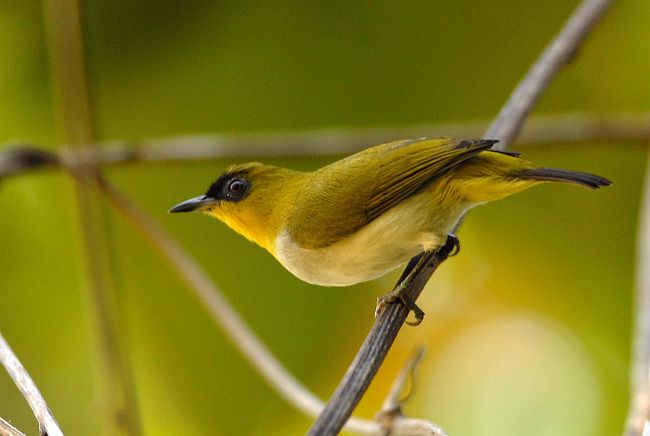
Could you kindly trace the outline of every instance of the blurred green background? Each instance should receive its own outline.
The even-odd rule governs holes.
[[[258,132],[334,127],[403,127],[423,123],[491,119],[531,63],[579,2],[562,0],[354,2],[93,0],[83,2],[83,26],[89,83],[99,140],[134,139],[186,134]],[[559,143],[541,148],[513,147],[540,164],[592,171],[614,179],[614,186],[594,193],[569,186],[544,186],[472,212],[459,234],[464,250],[439,270],[419,301],[428,315],[421,327],[404,329],[357,413],[372,418],[399,368],[418,343],[428,347],[406,414],[435,421],[453,435],[612,435],[621,431],[627,407],[637,217],[647,149],[632,144],[598,142],[571,146]],[[302,435],[311,421],[286,404],[243,359],[165,263],[114,211],[106,210],[120,311],[145,434]],[[375,298],[392,286],[397,273],[355,288],[329,289],[307,285],[290,275],[268,255],[219,223],[202,216],[169,216],[165,211],[173,204],[200,193],[233,159],[196,163],[137,164],[107,169],[107,176],[179,239],[205,267],[247,321],[292,372],[324,399],[332,392],[372,322]],[[97,346],[93,342],[77,210],[70,177],[50,170],[3,181],[0,190],[3,212],[0,216],[0,328],[38,384],[67,434],[95,434],[103,428],[94,373]],[[641,113],[650,111],[650,26],[650,1],[632,0],[619,3],[544,97],[535,113],[550,115],[576,111],[598,114]],[[53,98],[41,4],[37,1],[1,0],[0,11],[0,144],[21,141],[57,148],[64,140]],[[0,415],[28,433],[35,433],[34,418],[7,376],[0,377]],[[307,170],[319,167],[332,159],[276,157],[265,161]]]

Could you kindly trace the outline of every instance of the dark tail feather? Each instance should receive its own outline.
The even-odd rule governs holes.
[[[551,168],[537,168],[524,170],[518,175],[524,179],[530,179],[544,181],[566,182],[581,185],[592,189],[596,189],[601,187],[610,185],[612,182],[606,178],[593,174],[574,171]]]

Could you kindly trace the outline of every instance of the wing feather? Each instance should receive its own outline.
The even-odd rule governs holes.
[[[489,140],[458,140],[443,138],[399,141],[373,147],[321,168],[311,176],[308,189],[301,192],[301,200],[295,202],[286,224],[292,239],[304,248],[319,248],[328,246],[357,231],[406,199],[416,194],[451,169],[484,150],[488,149],[497,141]]]
[[[447,139],[427,139],[403,145],[399,150],[395,150],[382,156],[382,167],[378,173],[378,180],[366,205],[366,214],[370,222],[391,208],[418,192],[452,168],[482,151],[490,148],[497,141],[489,140],[466,140],[462,141]]]

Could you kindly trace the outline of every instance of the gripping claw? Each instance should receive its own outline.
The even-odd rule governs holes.
[[[392,304],[400,300],[408,310],[413,312],[416,321],[405,321],[408,325],[415,326],[419,325],[422,321],[425,314],[412,299],[408,298],[403,292],[405,288],[398,286],[388,293],[377,298],[377,303],[375,311],[375,317],[377,318],[385,309],[388,304]]]
[[[420,268],[424,262],[425,257],[423,253],[411,259],[397,284],[393,290],[377,299],[377,303],[375,313],[376,318],[383,312],[388,304],[392,304],[399,300],[403,303],[406,308],[413,313],[415,317],[415,321],[405,321],[408,325],[417,326],[422,322],[425,314],[417,305],[413,299],[409,297],[405,291],[411,280]],[[443,259],[448,257],[457,255],[460,250],[460,241],[454,234],[448,234],[445,244],[438,249],[438,253]]]
[[[447,239],[445,244],[439,248],[439,252],[444,258],[453,256],[457,255],[460,251],[460,241],[456,236],[452,234],[448,234]]]

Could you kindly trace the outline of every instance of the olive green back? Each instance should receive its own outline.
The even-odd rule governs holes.
[[[473,141],[462,141],[443,138],[401,141],[380,145],[363,151],[329,165],[309,175],[309,190],[303,191],[300,201],[295,201],[286,227],[294,241],[307,248],[320,248],[330,245],[355,232],[401,202],[419,192],[450,169],[493,145],[494,141],[481,140]]]

